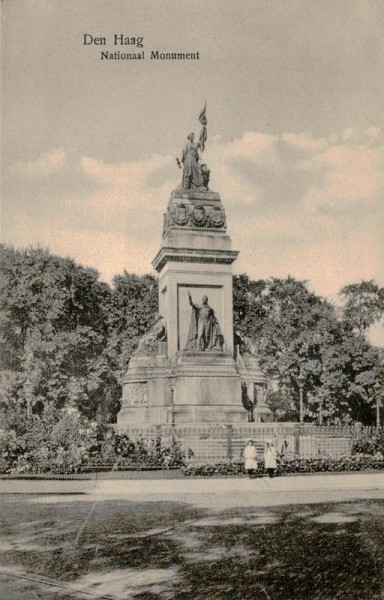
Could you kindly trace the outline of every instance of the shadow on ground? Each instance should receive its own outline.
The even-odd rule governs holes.
[[[16,496],[3,497],[0,548],[1,563],[0,576],[5,600],[92,598],[120,600],[160,599],[302,600],[307,599],[380,600],[384,595],[384,501],[364,500],[351,502],[222,510],[209,510],[192,507],[186,503],[164,501],[154,502],[135,502],[125,499],[103,500],[57,503],[48,497]]]

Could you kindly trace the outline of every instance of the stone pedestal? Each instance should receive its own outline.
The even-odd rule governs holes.
[[[266,381],[259,368],[249,363],[238,366],[234,359],[233,334],[232,265],[239,252],[232,250],[230,237],[227,233],[225,212],[219,194],[213,192],[175,190],[171,195],[164,218],[163,239],[158,253],[153,261],[153,265],[159,275],[159,312],[164,319],[167,332],[167,345],[159,344],[158,352],[149,356],[133,356],[123,383],[122,407],[118,417],[118,428],[150,424],[155,425],[166,424],[187,425],[248,422],[248,414],[242,403],[242,380],[254,390],[255,383]],[[213,310],[224,338],[224,347],[196,352],[186,351],[192,310],[188,297],[189,291],[194,304],[201,305],[203,296],[207,296],[209,305]]]
[[[153,262],[153,266],[159,272],[159,311],[165,319],[167,325],[169,358],[173,359],[177,353],[184,349],[187,339],[190,321],[191,310],[188,300],[188,291],[192,292],[193,302],[200,303],[203,295],[207,295],[218,320],[225,340],[225,351],[233,356],[233,312],[232,289],[232,264],[239,252],[231,250],[231,241],[226,231],[226,218],[219,194],[212,192],[195,192],[175,190],[171,196],[164,219],[163,239],[159,250]]]
[[[133,356],[130,361],[128,370],[123,381],[123,392],[121,408],[117,418],[117,426],[125,426],[151,424],[163,424],[170,423],[170,408],[172,403],[171,392],[169,384],[170,371],[170,365],[167,355],[167,343],[158,343],[157,354],[146,356]]]
[[[241,402],[241,381],[232,356],[226,353],[192,352],[182,352],[177,354],[175,370],[176,382],[174,393],[174,400],[175,420],[178,424],[201,423],[222,423],[247,422],[247,414]]]

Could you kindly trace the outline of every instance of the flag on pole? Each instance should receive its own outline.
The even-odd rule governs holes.
[[[201,111],[199,117],[199,121],[202,125],[206,126],[207,125],[206,112],[206,101],[204,107]]]
[[[203,153],[205,147],[205,143],[207,139],[207,130],[206,105],[206,101],[204,107],[201,111],[199,117],[199,121],[202,125],[202,129],[201,130],[199,139],[201,150]]]

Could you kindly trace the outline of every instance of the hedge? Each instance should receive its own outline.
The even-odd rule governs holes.
[[[384,457],[381,453],[375,456],[369,455],[355,454],[355,455],[336,458],[327,457],[317,458],[298,458],[291,460],[279,461],[276,474],[281,475],[289,473],[304,473],[361,471],[369,469],[380,470],[384,470]],[[242,461],[238,460],[233,460],[216,463],[192,464],[183,467],[182,471],[185,476],[238,476],[244,474],[244,465]],[[265,474],[264,461],[259,460],[256,475],[261,475]]]

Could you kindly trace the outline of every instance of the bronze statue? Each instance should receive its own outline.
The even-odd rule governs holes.
[[[190,133],[187,137],[187,142],[183,149],[181,159],[175,159],[180,169],[183,164],[182,189],[185,190],[194,189],[200,191],[208,191],[209,171],[206,165],[199,165],[200,156],[199,152],[202,154],[205,148],[205,143],[207,139],[206,103],[199,116],[199,120],[202,126],[198,143],[194,143],[194,133]]]
[[[158,349],[158,342],[162,342],[167,340],[167,333],[164,319],[161,315],[157,314],[155,318],[155,321],[152,327],[139,341],[138,347],[134,353],[135,356],[156,354]]]
[[[224,339],[217,319],[212,308],[208,305],[208,298],[205,294],[202,299],[202,305],[200,306],[193,303],[190,292],[188,292],[189,302],[192,308],[191,322],[186,346],[184,350],[197,351],[223,351]]]
[[[209,189],[210,169],[209,169],[205,163],[203,164],[201,164],[201,171],[204,189],[205,188],[206,190],[210,190]]]
[[[234,337],[235,347],[238,348],[239,353],[243,356],[250,355],[258,357],[259,353],[256,344],[252,338],[245,336],[241,335],[239,331],[236,330],[234,333]]]
[[[181,161],[183,164],[182,189],[198,189],[203,188],[203,181],[200,164],[199,163],[199,154],[200,142],[194,144],[194,133],[190,133],[187,137],[187,142],[183,150]]]
[[[206,107],[206,101],[204,107],[200,113],[199,118],[199,122],[201,123],[202,127],[200,134],[199,141],[201,152],[203,152],[205,148],[205,143],[207,139],[207,128]]]

